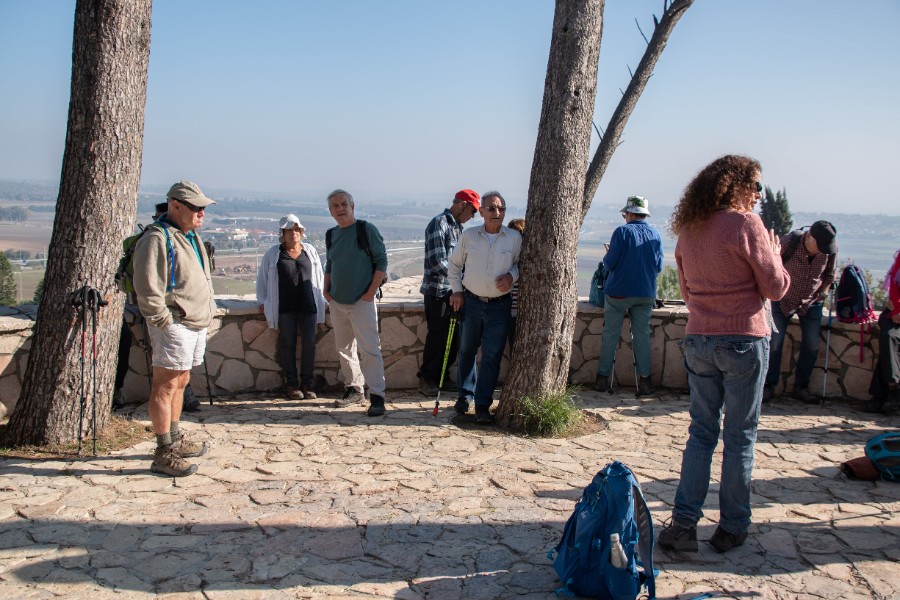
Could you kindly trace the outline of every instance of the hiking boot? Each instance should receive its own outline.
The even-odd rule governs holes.
[[[312,386],[309,384],[302,384],[299,391],[303,399],[317,399],[317,394],[313,390]]]
[[[668,550],[694,552],[698,551],[696,525],[686,526],[672,518],[669,524],[660,533],[658,537],[658,542],[659,546]]]
[[[383,416],[385,413],[385,401],[384,397],[377,394],[371,394],[370,401],[370,405],[366,412],[367,416],[372,417]]]
[[[748,537],[748,533],[738,534],[733,534],[726,531],[719,525],[709,541],[710,545],[718,552],[723,553],[728,551],[735,547],[742,545]]]
[[[885,415],[892,415],[898,412],[898,409],[900,409],[900,401],[898,401],[897,393],[893,393],[882,405],[881,408],[881,412]]]
[[[458,416],[459,415],[464,415],[468,412],[469,408],[469,402],[464,399],[458,399],[455,404],[454,408]]]
[[[644,396],[652,394],[653,391],[651,383],[651,379],[648,375],[647,377],[639,377],[638,387],[636,393],[637,397]]]
[[[884,399],[873,398],[861,407],[861,411],[868,413],[882,413],[882,409],[888,400]]]
[[[819,398],[815,397],[807,388],[795,388],[793,394],[794,398],[799,400],[806,404],[819,404]]]
[[[774,391],[773,387],[768,385],[764,385],[762,396],[762,403],[764,404],[768,403],[772,401],[774,395]]]
[[[346,387],[343,395],[341,398],[334,401],[334,406],[339,408],[361,403],[366,399],[362,391],[353,386]]]
[[[612,393],[611,382],[610,377],[597,374],[594,386],[595,391],[602,392],[607,392]]]
[[[493,418],[489,410],[489,406],[481,405],[476,404],[475,411],[475,417],[476,423],[483,424],[489,424],[493,423]]]
[[[296,400],[303,399],[303,394],[300,390],[295,387],[291,385],[285,385],[285,395],[287,399],[292,399]]]
[[[420,378],[419,383],[418,389],[418,393],[424,396],[428,397],[432,397],[438,394],[439,389],[437,384],[428,380],[424,378]]]
[[[112,401],[112,410],[118,410],[124,408],[127,404],[127,402],[125,394],[124,389],[120,388],[115,390]]]
[[[175,452],[172,444],[165,446],[158,446],[155,452],[154,459],[151,465],[152,472],[165,474],[174,477],[182,477],[190,475],[197,471],[197,465],[190,463],[185,460]]]
[[[196,457],[203,456],[208,450],[208,445],[206,442],[198,443],[187,440],[184,433],[180,433],[172,436],[173,442],[171,446],[172,450],[179,456],[183,458]]]
[[[201,409],[200,402],[195,395],[190,385],[185,387],[183,395],[183,403],[182,410],[186,412],[196,412]]]

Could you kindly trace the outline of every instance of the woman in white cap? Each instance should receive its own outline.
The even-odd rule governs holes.
[[[323,293],[324,277],[322,266],[317,251],[311,244],[302,242],[306,230],[295,214],[288,214],[280,219],[279,226],[281,243],[270,248],[263,257],[258,274],[256,290],[260,311],[264,313],[269,327],[278,330],[278,353],[285,380],[287,396],[292,399],[316,399],[313,389],[313,373],[315,361],[316,325],[325,321],[326,300]],[[301,339],[300,375],[298,379],[296,353],[298,331]]]

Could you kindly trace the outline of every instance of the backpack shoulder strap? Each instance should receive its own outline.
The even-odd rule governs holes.
[[[636,479],[631,473],[631,479],[633,495],[634,516],[638,532],[638,552],[643,570],[643,578],[646,585],[649,599],[655,599],[655,573],[653,563],[653,543],[654,535],[651,514]]]
[[[796,251],[799,245],[803,235],[803,230],[793,230],[788,236],[787,243],[782,248],[781,254],[782,262],[786,261],[792,257]]]
[[[175,263],[176,251],[170,235],[168,226],[161,220],[157,220],[146,227],[144,231],[146,231],[153,227],[163,232],[166,239],[167,259],[169,274],[166,291],[168,292],[174,290],[175,286]]]
[[[368,237],[366,225],[367,222],[363,220],[356,220],[357,230],[357,240],[358,244],[370,258],[374,260],[373,254],[370,247]]]
[[[330,250],[332,239],[332,233],[334,228],[329,228],[331,229],[326,230],[325,239],[326,249],[326,253]]]

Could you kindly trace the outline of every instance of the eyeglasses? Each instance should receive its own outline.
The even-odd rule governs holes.
[[[756,183],[755,181],[756,190],[758,193],[762,193],[763,189],[763,186],[761,182],[757,181]]]
[[[489,207],[484,207],[484,210],[488,212],[494,212],[501,213],[506,211],[506,207],[502,206],[491,206]]]
[[[184,200],[179,199],[175,198],[176,201],[181,204],[187,208],[192,212],[196,213],[197,212],[204,211],[206,207],[199,207],[192,204]]]

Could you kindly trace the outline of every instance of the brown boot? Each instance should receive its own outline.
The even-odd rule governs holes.
[[[173,441],[172,448],[175,453],[182,458],[197,457],[204,455],[208,450],[208,446],[206,442],[200,443],[190,441],[186,439],[184,432],[177,435],[172,435]]]
[[[152,472],[165,474],[174,477],[182,477],[190,475],[197,471],[197,466],[186,461],[173,450],[174,445],[158,446],[151,467]]]

